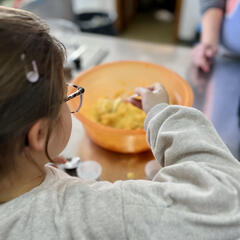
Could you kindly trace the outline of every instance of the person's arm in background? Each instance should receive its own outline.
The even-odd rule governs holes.
[[[213,58],[216,54],[218,50],[222,20],[223,20],[225,5],[227,0],[200,0],[201,7],[201,11],[203,15],[202,18],[202,31],[201,36],[200,43],[195,46],[193,50],[193,54],[192,55],[194,64],[205,72],[209,72],[211,64]]]

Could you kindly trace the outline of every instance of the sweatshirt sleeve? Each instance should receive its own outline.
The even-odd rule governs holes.
[[[232,155],[217,133],[213,126],[204,116],[201,112],[193,108],[174,105],[161,104],[154,107],[148,114],[145,123],[145,128],[147,132],[147,136],[148,142],[156,159],[159,161],[162,166],[168,166],[177,163],[188,161],[204,162],[222,164],[238,164],[238,162]]]
[[[200,0],[201,13],[204,14],[208,9],[213,8],[219,8],[223,10],[225,10],[226,0]]]

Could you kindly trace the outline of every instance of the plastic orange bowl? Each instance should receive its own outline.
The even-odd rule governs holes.
[[[126,130],[109,127],[102,125],[91,120],[87,117],[98,98],[105,97],[109,98],[124,97],[128,96],[134,93],[135,88],[141,86],[149,86],[156,82],[160,82],[166,89],[169,95],[171,104],[175,104],[187,106],[192,106],[193,102],[193,93],[191,88],[186,81],[182,79],[179,75],[161,66],[150,63],[134,61],[120,61],[100,65],[92,68],[89,70],[77,76],[73,81],[74,84],[81,86],[85,89],[84,101],[81,110],[77,113],[75,115],[82,123],[89,137],[97,144],[106,149],[123,153],[136,153],[150,150],[146,140],[146,135],[144,129],[132,130]],[[79,103],[73,100],[69,104],[73,107],[78,105]]]

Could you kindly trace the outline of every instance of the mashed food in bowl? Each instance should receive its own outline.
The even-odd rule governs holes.
[[[120,98],[113,100],[106,98],[99,98],[96,103],[93,107],[93,110],[91,118],[93,121],[97,122],[106,126],[123,129],[140,129],[144,127],[144,121],[146,116],[145,112],[129,103],[124,101]]]

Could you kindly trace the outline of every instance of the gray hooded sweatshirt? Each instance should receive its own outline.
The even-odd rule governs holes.
[[[77,239],[104,240],[110,239],[115,240],[131,239],[136,240],[222,240],[235,240],[240,239],[240,164],[232,155],[218,135],[210,122],[196,109],[171,105],[161,104],[156,106],[148,113],[145,123],[145,128],[147,132],[147,138],[155,157],[163,167],[157,174],[152,181],[142,180],[118,181],[114,183],[104,182],[87,182],[78,178],[70,177],[60,170],[50,167],[46,167],[47,176],[42,184],[19,197],[4,204],[0,205],[0,240],[73,240]]]

